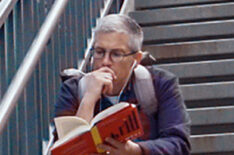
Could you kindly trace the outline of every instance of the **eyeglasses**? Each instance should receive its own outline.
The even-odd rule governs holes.
[[[93,57],[96,59],[103,59],[105,55],[106,51],[107,52],[111,53],[109,54],[109,58],[110,58],[112,62],[120,62],[123,58],[128,56],[133,55],[138,52],[136,51],[134,51],[126,54],[121,50],[117,49],[109,50],[110,51],[100,48],[92,48],[91,50],[93,54]]]

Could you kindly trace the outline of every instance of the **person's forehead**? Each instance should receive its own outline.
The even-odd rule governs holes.
[[[129,39],[127,38],[129,38],[129,34],[127,34],[123,32],[99,32],[95,33],[95,39],[94,37],[95,41],[97,39],[109,37],[114,38],[118,37],[123,38]]]
[[[99,34],[95,35],[95,40],[94,45],[95,49],[97,47],[108,49],[123,49],[127,50],[128,48],[129,40],[129,36],[123,33],[112,32],[110,33],[97,33]]]

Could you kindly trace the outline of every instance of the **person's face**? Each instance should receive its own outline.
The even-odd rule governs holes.
[[[128,35],[121,33],[114,32],[110,33],[98,33],[96,36],[95,40],[94,49],[97,49],[107,51],[104,56],[103,58],[94,58],[94,65],[93,63],[94,70],[98,69],[102,67],[108,67],[113,70],[117,77],[117,79],[113,81],[113,87],[114,85],[113,94],[114,96],[120,90],[127,78],[133,64],[134,60],[138,60],[136,61],[139,62],[141,58],[141,54],[139,53],[134,54],[129,56],[123,57],[121,61],[117,62],[113,61],[110,56],[110,51],[120,51],[124,54],[127,54],[133,52],[129,49],[128,45],[129,39]]]

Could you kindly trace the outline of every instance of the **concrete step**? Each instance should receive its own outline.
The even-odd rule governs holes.
[[[232,106],[215,107],[205,108],[200,108],[188,109],[188,112],[190,116],[192,121],[192,125],[195,126],[207,125],[224,124],[234,124],[234,105]],[[198,116],[200,117],[197,117]]]
[[[192,84],[180,85],[182,92],[187,108],[195,108],[204,107],[223,106],[227,106],[234,105],[234,81],[229,81],[231,82],[212,82],[208,83]]]
[[[234,4],[232,1],[231,3],[213,4],[197,6],[196,7],[192,6],[187,7],[171,8],[155,9],[151,10],[147,10],[131,12],[129,15],[135,19],[141,26],[152,25],[167,24],[187,22],[194,22],[212,20],[229,19],[234,18]]]
[[[148,51],[157,59],[157,63],[181,62],[186,61],[190,61],[213,60],[221,58],[234,58],[234,39],[224,39],[220,40],[201,41],[187,42],[175,43],[156,45],[145,45],[143,46],[143,50]]]
[[[155,44],[164,43],[179,42],[184,41],[205,40],[213,39],[230,38],[234,37],[234,28],[233,30],[234,24],[234,20],[225,20],[223,21],[208,22],[200,23],[180,24],[171,25],[163,26],[152,26],[143,28],[144,34],[144,44],[148,44],[157,43]]]
[[[174,1],[164,0],[156,1],[158,0],[135,0],[135,8],[138,9],[143,9],[158,8],[169,7],[173,7],[189,5],[198,5],[203,4],[220,3],[230,2],[233,0],[188,0],[190,1],[184,0],[178,0]]]
[[[234,59],[227,59],[225,60],[205,61],[194,62],[180,63],[176,63],[157,65],[157,66],[164,69],[168,70],[176,75],[180,80],[180,84],[191,83],[207,82],[228,81],[234,81]]]
[[[192,154],[201,155],[208,155],[212,153],[216,153],[215,155],[217,154],[228,155],[234,154],[234,146],[233,148],[234,140],[234,133],[224,133],[222,134],[213,134],[201,135],[197,135],[191,136],[192,152]]]
[[[192,128],[191,128],[193,136],[195,134],[218,133],[227,132],[234,132],[234,127],[233,129],[234,123],[234,106],[223,106],[221,107],[216,107],[202,108],[198,108],[188,109],[188,112],[191,118],[192,124]],[[225,129],[224,127],[225,125]],[[212,129],[213,127],[213,131]]]
[[[220,99],[233,99],[234,97],[234,81],[230,81],[232,82],[218,82],[208,83],[196,84],[180,85],[185,101],[197,101],[201,100]]]

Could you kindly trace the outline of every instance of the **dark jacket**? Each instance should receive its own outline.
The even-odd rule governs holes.
[[[181,92],[178,86],[178,79],[171,73],[164,70],[158,68],[154,66],[155,67],[147,67],[151,73],[154,85],[156,97],[158,101],[158,108],[157,112],[149,116],[139,109],[142,122],[145,134],[144,136],[134,141],[140,144],[146,154],[159,155],[186,155],[190,154],[190,145],[189,141],[190,131],[190,119],[186,110],[186,109]],[[75,115],[76,112],[79,106],[78,93],[78,85],[79,79],[74,77],[64,82],[59,93],[57,102],[55,105],[55,116]],[[126,101],[134,104],[138,104],[134,91],[133,87],[132,80],[130,80],[128,85],[121,96],[119,101]],[[112,105],[112,104],[106,97],[102,97],[96,105],[95,110],[95,114],[104,109]]]

